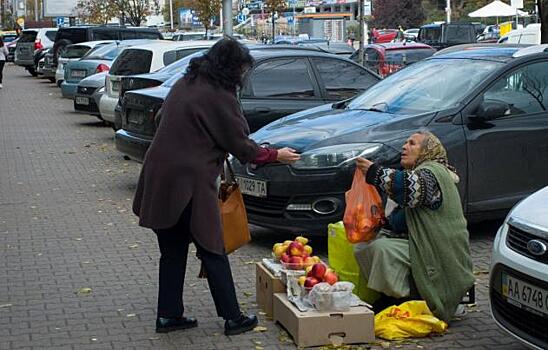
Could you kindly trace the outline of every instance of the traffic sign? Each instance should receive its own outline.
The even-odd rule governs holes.
[[[243,13],[239,13],[237,17],[238,22],[240,23],[245,22],[246,18],[246,17]]]
[[[56,19],[56,23],[58,27],[59,27],[63,26],[65,22],[65,18],[63,17],[57,17]]]

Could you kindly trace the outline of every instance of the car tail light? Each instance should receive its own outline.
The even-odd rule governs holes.
[[[44,47],[41,42],[41,39],[35,39],[34,45],[34,49],[37,50],[43,49]]]
[[[110,68],[108,68],[110,67],[104,64],[99,64],[96,69],[96,73],[107,72],[108,72]]]

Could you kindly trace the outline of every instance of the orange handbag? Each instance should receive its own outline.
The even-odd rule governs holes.
[[[221,175],[221,183],[219,191],[219,204],[223,229],[223,234],[225,250],[226,254],[229,254],[250,242],[251,237],[248,224],[246,211],[242,195],[240,191],[238,183],[236,182],[232,168],[228,160],[225,161],[230,174],[230,179],[227,179],[224,169]]]

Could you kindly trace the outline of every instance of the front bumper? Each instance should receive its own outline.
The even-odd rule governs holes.
[[[254,168],[250,165],[242,165],[237,161],[232,161],[235,175],[253,179],[267,181],[267,198],[262,198],[244,194],[244,200],[246,207],[249,222],[261,226],[284,231],[323,235],[327,233],[328,224],[340,221],[343,217],[345,206],[344,194],[350,187],[354,168],[349,168],[330,170],[298,171],[287,165],[277,164],[271,164]]]
[[[78,84],[76,83],[70,83],[64,80],[61,84],[61,88],[62,96],[65,98],[74,99],[74,97],[77,91]]]
[[[489,299],[492,317],[500,327],[529,347],[536,349],[548,349],[548,316],[544,315],[539,312],[533,312],[518,304],[509,301],[502,293],[502,272],[548,291],[548,265],[544,263],[531,259],[509,248],[507,242],[508,226],[505,222],[498,233],[493,246],[489,288]]]
[[[126,131],[123,128],[115,132],[115,143],[116,149],[125,155],[129,156],[130,158],[139,162],[143,162],[145,154],[149,147],[152,141],[152,138],[148,138],[141,135],[134,134]]]

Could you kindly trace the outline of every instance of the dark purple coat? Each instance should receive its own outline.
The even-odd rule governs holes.
[[[221,254],[225,252],[217,196],[216,180],[222,170],[224,158],[227,152],[233,155],[242,162],[249,162],[255,159],[260,147],[248,138],[249,128],[243,115],[235,93],[213,85],[204,78],[199,77],[191,82],[181,79],[172,89],[163,105],[161,121],[152,143],[147,152],[141,172],[133,204],[133,211],[140,219],[138,225],[153,229],[163,229],[172,227],[177,223],[185,207],[191,202],[192,212],[190,227],[193,240],[210,252]]]

